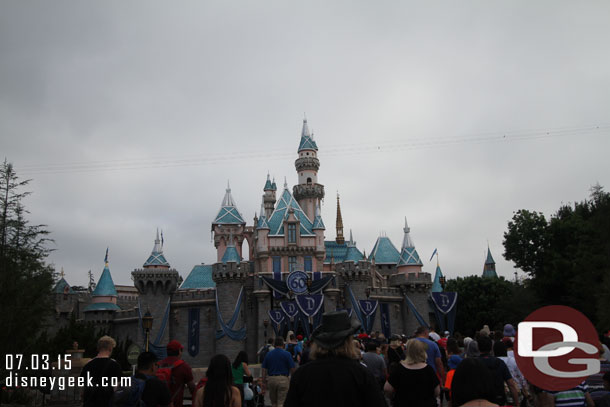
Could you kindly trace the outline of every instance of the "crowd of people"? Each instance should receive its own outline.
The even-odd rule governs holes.
[[[279,336],[268,341],[257,353],[257,361],[261,363],[261,376],[254,379],[246,351],[238,352],[232,363],[226,355],[215,355],[210,361],[204,378],[195,386],[191,367],[182,360],[182,345],[174,340],[167,345],[168,357],[159,362],[153,353],[143,352],[139,357],[133,387],[145,405],[182,407],[185,388],[193,397],[193,405],[200,407],[264,407],[266,394],[273,407],[333,406],[400,407],[484,407],[507,406],[534,407],[610,407],[610,351],[605,343],[599,343],[600,372],[573,388],[565,391],[549,391],[537,388],[526,380],[515,361],[513,350],[516,332],[512,325],[506,324],[503,330],[492,332],[486,324],[473,338],[445,332],[440,335],[424,326],[417,328],[412,337],[393,335],[388,338],[377,331],[369,335],[360,332],[360,324],[351,320],[345,311],[323,313],[321,325],[307,339],[290,331],[285,339]],[[102,337],[98,343],[99,355],[85,366],[83,373],[120,375],[120,368],[110,357],[115,344],[111,337]],[[85,389],[84,406],[129,405],[127,401],[119,399],[108,390]],[[168,374],[166,378],[159,372],[164,369]],[[134,395],[134,389],[122,393]]]

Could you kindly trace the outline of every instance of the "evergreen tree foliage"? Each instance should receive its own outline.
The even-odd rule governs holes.
[[[0,328],[0,346],[3,353],[16,353],[27,354],[32,352],[45,319],[53,309],[50,295],[53,285],[53,268],[45,263],[49,250],[46,245],[50,242],[45,225],[31,225],[26,218],[28,213],[23,204],[23,199],[30,194],[22,189],[28,185],[29,180],[19,180],[12,165],[5,160],[0,166]]]
[[[502,277],[496,278],[488,278],[477,276],[470,276],[447,280],[445,291],[458,293],[457,311],[455,329],[463,335],[473,336],[475,332],[483,328],[483,325],[487,325],[492,329],[501,330],[505,323],[517,324],[538,306],[532,291],[526,285],[508,281]]]
[[[560,304],[570,306],[584,313],[601,330],[608,330],[610,324],[610,193],[604,192],[602,186],[596,185],[591,190],[590,199],[571,205],[563,205],[547,220],[543,214],[524,210],[515,213],[504,236],[505,258],[514,261],[517,266],[530,275],[532,288],[542,305]]]

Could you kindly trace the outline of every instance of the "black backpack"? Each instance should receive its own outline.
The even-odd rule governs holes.
[[[140,379],[133,376],[131,378],[131,387],[125,387],[119,388],[114,392],[113,401],[113,406],[118,407],[146,407],[146,403],[141,399],[146,383],[146,380]]]
[[[268,344],[266,344],[261,350],[259,354],[259,363],[262,363],[264,360],[267,354],[270,350],[270,345]]]

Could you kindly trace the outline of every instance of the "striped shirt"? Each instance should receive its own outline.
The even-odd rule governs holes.
[[[563,391],[547,391],[547,393],[552,394],[555,399],[555,407],[582,407],[586,405],[585,393],[588,393],[588,387],[583,381],[581,384],[571,389]]]

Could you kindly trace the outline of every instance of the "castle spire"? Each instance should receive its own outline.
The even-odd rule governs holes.
[[[159,230],[157,227],[156,236],[151,254],[143,265],[145,269],[158,267],[163,268],[169,268],[170,265],[164,256],[161,241],[159,237]]]
[[[345,243],[345,239],[343,235],[343,225],[340,204],[340,197],[338,193],[337,194],[337,206],[336,227],[336,243],[341,245]]]
[[[490,249],[488,244],[488,248],[487,257],[484,266],[483,274],[482,277],[496,278],[498,277],[496,271],[495,262],[491,254],[491,253]]]
[[[268,171],[266,182],[264,187],[264,191],[270,191],[274,190],[273,185],[271,181],[269,172]]]
[[[405,218],[405,226],[403,229],[404,233],[403,242],[402,246],[399,260],[397,266],[410,266],[412,265],[421,267],[423,264],[417,252],[410,236],[410,228],[408,225],[406,217]]]
[[[402,249],[415,247],[410,236],[410,228],[409,228],[406,216],[405,217],[405,227],[403,228],[404,234],[403,240]]]
[[[227,186],[225,195],[221,204],[221,207],[212,225],[229,224],[241,224],[245,225],[246,222],[244,221],[242,216],[239,212],[237,208],[234,200],[232,196],[229,181],[227,181]]]
[[[318,148],[312,136],[307,123],[307,119],[304,117],[301,135],[301,139],[299,145],[298,152],[305,150],[313,150],[317,152]]]

